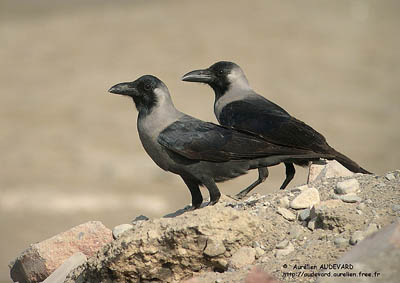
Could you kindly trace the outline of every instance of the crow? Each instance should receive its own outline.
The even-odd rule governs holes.
[[[308,125],[292,116],[288,112],[278,105],[258,94],[251,88],[245,75],[241,68],[236,63],[225,61],[220,61],[205,69],[192,71],[186,74],[182,77],[182,81],[206,83],[214,90],[215,95],[214,112],[219,123],[222,125],[249,132],[258,135],[270,143],[282,146],[292,147],[298,149],[309,150],[315,153],[321,153],[330,155],[345,167],[353,172],[358,173],[371,174],[349,158],[328,145],[324,136]],[[295,169],[292,163],[302,166],[307,166],[310,160],[298,160],[294,162],[284,162],[286,169],[286,177],[280,189],[284,189],[294,177],[295,173]],[[239,198],[246,196],[252,189],[261,183],[266,179],[264,168],[259,168],[259,178],[247,188],[237,194]]]
[[[252,134],[207,122],[202,121],[178,111],[174,106],[168,89],[164,83],[156,77],[151,75],[145,75],[134,81],[116,84],[108,90],[112,93],[132,97],[138,111],[137,127],[140,139],[145,150],[157,165],[164,170],[180,175],[191,192],[193,209],[199,208],[203,201],[199,186],[204,186],[208,189],[210,197],[209,205],[217,203],[221,195],[216,183],[225,181],[243,175],[249,170],[271,166],[284,162],[294,162],[298,160],[317,160],[330,157],[330,155],[318,154],[306,149],[299,149],[270,143]]]

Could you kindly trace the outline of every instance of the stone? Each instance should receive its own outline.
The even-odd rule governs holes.
[[[303,209],[305,210],[301,210],[298,215],[299,220],[304,221],[306,221],[310,219],[310,211],[312,210],[308,209]]]
[[[357,179],[350,179],[340,182],[337,183],[334,192],[340,195],[341,195],[358,192],[357,191],[359,190],[359,183]]]
[[[294,239],[298,239],[303,233],[303,231],[301,227],[297,225],[292,225],[289,229],[288,234],[289,232],[290,237]]]
[[[390,181],[395,180],[395,175],[393,173],[389,173],[385,175],[385,178]]]
[[[283,216],[286,220],[293,221],[297,218],[296,217],[292,212],[285,208],[279,207],[278,206],[277,213]]]
[[[350,243],[351,245],[355,245],[361,241],[365,238],[364,232],[362,231],[355,231],[352,235],[350,239]]]
[[[364,237],[367,237],[373,234],[379,230],[377,224],[373,223],[370,223],[367,228],[364,232]]]
[[[287,196],[284,197],[278,200],[278,204],[280,207],[287,208],[289,207],[289,200]]]
[[[294,246],[289,242],[287,246],[283,249],[279,249],[275,250],[275,257],[279,258],[282,257],[286,256],[293,252],[294,250]]]
[[[278,249],[282,249],[286,248],[289,244],[290,242],[288,240],[284,240],[282,241],[276,245],[277,250]]]
[[[317,227],[317,219],[316,217],[312,219],[308,222],[307,226],[310,230],[314,231]]]
[[[357,209],[362,211],[363,210],[366,208],[366,204],[364,203],[360,203],[357,207]]]
[[[95,221],[91,221],[72,228],[69,230],[59,234],[41,242],[32,245],[17,258],[11,268],[10,274],[14,282],[40,282],[44,280],[67,259],[77,252],[81,252],[89,257],[94,255],[98,250],[113,240],[111,230],[105,227],[101,222]]]
[[[310,188],[304,189],[296,198],[291,201],[290,206],[291,208],[296,209],[302,209],[309,208],[316,204],[320,202],[320,199],[318,190],[312,187]]]
[[[45,279],[42,283],[63,283],[65,280],[70,271],[71,271],[78,266],[82,264],[87,260],[86,256],[83,253],[79,252],[73,255],[63,262],[50,276]]]
[[[339,248],[341,248],[347,246],[349,242],[350,241],[342,237],[338,237],[334,239],[334,243],[336,247],[337,246]]]
[[[122,234],[126,231],[134,228],[135,227],[131,224],[121,224],[119,225],[114,227],[112,231],[113,237],[115,239],[116,239]]]
[[[249,265],[253,263],[255,259],[256,255],[256,252],[254,248],[248,247],[242,247],[234,253],[231,258],[229,264],[229,266],[235,269],[238,269],[247,265]]]
[[[392,208],[393,212],[397,212],[400,211],[400,205],[396,204],[391,206],[393,207]]]
[[[291,192],[295,193],[300,192],[304,190],[309,188],[309,186],[307,185],[301,185],[303,186],[299,186],[291,189]]]
[[[145,221],[149,220],[149,218],[143,215],[141,215],[137,216],[133,221],[132,219],[132,223],[140,221]]]
[[[210,257],[214,257],[222,254],[225,253],[226,249],[222,241],[211,239],[213,238],[209,238],[207,241],[207,245],[204,251],[204,254]]]
[[[347,177],[352,176],[355,174],[343,166],[338,162],[334,160],[332,161],[326,161],[326,164],[319,164],[315,163],[311,164],[309,171],[308,179],[307,183],[310,183],[336,177]]]
[[[342,198],[340,198],[343,202],[350,203],[354,203],[361,202],[362,200],[361,198],[355,195],[351,194],[347,194],[340,197]]]

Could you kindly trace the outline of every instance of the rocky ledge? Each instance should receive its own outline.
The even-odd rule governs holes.
[[[397,282],[400,272],[398,265],[400,261],[400,170],[390,172],[382,176],[354,174],[338,169],[337,165],[329,163],[323,166],[317,165],[310,170],[309,184],[265,195],[254,194],[241,202],[225,195],[217,205],[193,211],[183,209],[159,219],[151,219],[141,216],[130,223],[117,226],[113,230],[114,240],[110,239],[110,231],[106,232],[101,224],[91,222],[90,226],[99,229],[99,233],[83,230],[77,234],[66,232],[45,241],[25,251],[11,265],[11,278],[22,283],[42,281],[47,277],[46,282],[233,282],[335,282],[348,281],[351,276],[351,282]],[[75,243],[83,239],[90,242],[86,245],[98,248],[97,252]],[[62,245],[63,238],[67,234],[67,245]],[[52,260],[49,250],[56,255]],[[75,241],[70,237],[76,234]],[[68,250],[68,245],[75,248]],[[57,263],[51,262],[56,257]],[[96,234],[103,239],[95,238]],[[93,240],[97,245],[89,243]]]

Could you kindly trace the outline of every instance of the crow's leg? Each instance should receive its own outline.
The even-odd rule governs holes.
[[[286,187],[294,177],[295,173],[295,169],[293,163],[284,163],[286,167],[286,178],[280,188],[280,190],[282,190],[286,188]]]
[[[240,199],[244,197],[252,190],[258,185],[265,181],[269,174],[267,167],[262,167],[264,168],[258,168],[259,176],[257,180],[245,189],[234,196],[239,199]]]
[[[189,189],[191,193],[192,199],[192,207],[195,209],[201,208],[200,207],[203,201],[203,198],[200,191],[198,182],[190,178],[184,177],[182,177],[183,180]]]
[[[217,186],[213,180],[208,180],[204,182],[203,181],[204,186],[208,189],[210,197],[210,201],[208,205],[213,205],[217,203],[219,201],[221,194]]]

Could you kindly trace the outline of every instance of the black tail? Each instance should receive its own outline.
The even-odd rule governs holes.
[[[337,151],[333,149],[334,159],[340,163],[345,167],[351,171],[355,173],[372,174],[372,173],[359,166],[358,164],[346,156]]]

